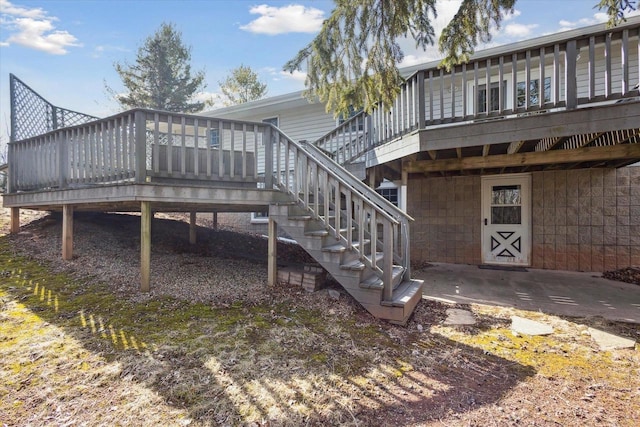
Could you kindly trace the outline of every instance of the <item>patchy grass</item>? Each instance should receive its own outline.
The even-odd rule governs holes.
[[[583,330],[598,319],[566,319],[514,310],[479,306],[470,307],[481,321],[474,327],[454,328],[441,325],[447,305],[422,301],[407,329],[394,326],[373,319],[350,299],[332,301],[322,291],[309,295],[299,289],[281,286],[271,290],[268,304],[239,299],[226,307],[165,297],[135,298],[93,278],[79,278],[67,272],[58,273],[38,259],[16,251],[9,237],[0,237],[0,425],[343,425],[634,425],[640,424],[640,359],[638,350],[599,352]],[[508,328],[508,317],[513,314],[551,323],[557,332],[549,337],[514,336]],[[638,334],[637,325],[611,324],[607,327],[628,335]]]

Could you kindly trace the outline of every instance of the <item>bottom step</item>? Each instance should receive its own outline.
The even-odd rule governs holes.
[[[393,324],[406,325],[406,324],[414,309],[422,298],[423,280],[410,279],[401,283],[393,293],[391,301],[383,301],[380,305],[370,304],[364,306],[372,315],[386,320]]]

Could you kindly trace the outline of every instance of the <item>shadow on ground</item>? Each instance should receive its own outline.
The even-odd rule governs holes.
[[[348,299],[327,307],[327,299],[321,292],[307,296],[297,289],[281,287],[272,290],[269,304],[246,304],[241,299],[227,308],[157,296],[143,300],[115,292],[106,283],[74,279],[63,273],[54,274],[47,265],[12,254],[10,237],[0,237],[0,291],[4,302],[0,307],[4,318],[11,318],[11,308],[18,302],[43,321],[58,327],[88,351],[109,363],[116,363],[120,372],[114,382],[130,381],[154,391],[168,406],[185,411],[195,423],[205,425],[236,425],[250,423],[278,425],[325,425],[329,424],[402,425],[438,420],[456,413],[463,413],[497,401],[521,381],[534,374],[533,369],[492,355],[429,332],[427,323],[421,333],[377,321]],[[437,324],[444,318],[444,308],[435,303],[423,304],[421,319]],[[42,423],[70,402],[63,399],[50,405],[49,413],[42,413]],[[29,401],[30,391],[28,382],[12,398]],[[11,337],[12,349],[3,345],[5,356],[20,347],[20,337]],[[91,421],[92,401],[78,402]],[[101,381],[96,387],[114,387],[110,381]],[[21,411],[14,408],[12,413],[19,418]],[[487,318],[480,325],[489,324],[494,320]],[[18,424],[25,419],[8,420]],[[169,240],[159,245],[173,245]]]

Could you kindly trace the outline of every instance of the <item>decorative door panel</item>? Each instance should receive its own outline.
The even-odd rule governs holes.
[[[530,212],[531,176],[526,174],[519,174],[515,175],[500,175],[482,178],[482,247],[483,263],[492,264],[525,266],[530,264],[531,244],[531,217]]]

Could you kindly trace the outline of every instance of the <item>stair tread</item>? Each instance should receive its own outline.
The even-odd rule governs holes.
[[[306,231],[304,234],[307,236],[318,236],[323,237],[329,235],[329,232],[326,230],[314,230],[312,231]]]
[[[345,244],[341,242],[335,244],[326,246],[325,246],[321,249],[326,252],[343,252],[347,250],[347,248]],[[353,241],[351,246],[357,248],[361,246],[360,242],[358,241]],[[365,239],[364,244],[368,244],[371,240]]]
[[[362,270],[366,267],[364,263],[363,264],[360,260],[356,260],[345,264],[340,264],[340,268],[344,270]]]
[[[379,277],[374,275],[365,280],[360,283],[360,287],[371,289],[383,289],[383,280]],[[393,271],[392,275],[394,280],[400,276],[404,273],[404,268],[399,265],[393,265]]]
[[[296,215],[294,216],[288,216],[288,219],[294,221],[302,220],[303,221],[310,220],[312,217],[309,215]]]
[[[411,279],[403,282],[393,291],[391,305],[401,307],[410,301],[417,293],[422,291],[423,281],[419,280]]]

